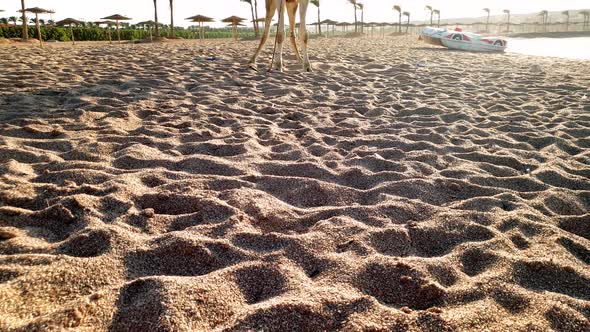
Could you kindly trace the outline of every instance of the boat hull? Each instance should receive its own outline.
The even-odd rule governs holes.
[[[450,49],[467,51],[474,52],[504,52],[507,46],[482,43],[477,43],[466,41],[461,40],[445,39],[440,40],[444,46]]]
[[[442,46],[452,49],[475,52],[504,52],[507,47],[507,43],[504,39],[493,37],[485,37],[473,33],[463,32],[459,29],[454,31],[450,30],[427,27],[422,31],[420,36],[423,41],[431,45]]]
[[[446,37],[448,35],[448,31],[446,29],[442,29],[432,28],[428,27],[430,28],[425,28],[422,32],[420,36],[423,41],[428,44],[438,46],[444,46],[442,43],[442,39]]]
[[[438,38],[430,36],[421,36],[423,41],[427,43],[428,44],[438,46],[443,46],[441,38]]]

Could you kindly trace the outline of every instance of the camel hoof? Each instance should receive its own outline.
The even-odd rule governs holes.
[[[304,67],[304,71],[307,72],[313,72],[313,70],[311,66],[311,65],[308,64],[308,65]]]
[[[276,71],[283,72],[283,67],[282,63],[276,63],[274,64],[272,69]]]
[[[251,69],[255,71],[258,71],[258,67],[256,63],[250,63],[249,62],[248,67]]]

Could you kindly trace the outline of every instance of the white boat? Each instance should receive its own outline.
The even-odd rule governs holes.
[[[429,27],[423,30],[421,34],[421,39],[430,44],[444,46],[451,49],[478,52],[504,52],[507,47],[507,41],[497,37],[486,37],[472,33],[464,32],[460,29],[451,30],[431,28]]]

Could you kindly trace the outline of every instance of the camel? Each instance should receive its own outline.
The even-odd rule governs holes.
[[[306,28],[306,14],[309,3],[309,0],[266,0],[266,6],[265,29],[259,45],[249,63],[250,67],[257,71],[256,61],[259,54],[267,42],[270,31],[272,18],[274,17],[275,11],[279,11],[279,19],[275,53],[274,70],[283,71],[282,50],[285,33],[284,13],[286,8],[289,20],[290,32],[290,39],[295,53],[298,60],[303,66],[303,71],[311,72],[312,70],[307,51],[308,35]],[[295,33],[295,16],[299,6],[300,26],[299,35],[301,46],[302,54],[298,51]]]

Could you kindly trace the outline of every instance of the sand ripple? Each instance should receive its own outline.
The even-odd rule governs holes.
[[[292,56],[287,56],[287,74],[254,73],[245,68],[246,55],[254,48],[254,42],[181,42],[158,45],[120,45],[82,44],[74,48],[55,46],[42,50],[30,47],[0,47],[0,330],[46,330],[51,329],[163,331],[213,330],[234,331],[338,330],[453,331],[487,329],[493,331],[590,330],[590,94],[588,62],[509,55],[476,55],[418,46],[414,38],[312,40],[314,73],[302,74]],[[199,61],[206,55],[222,56],[221,61]]]

